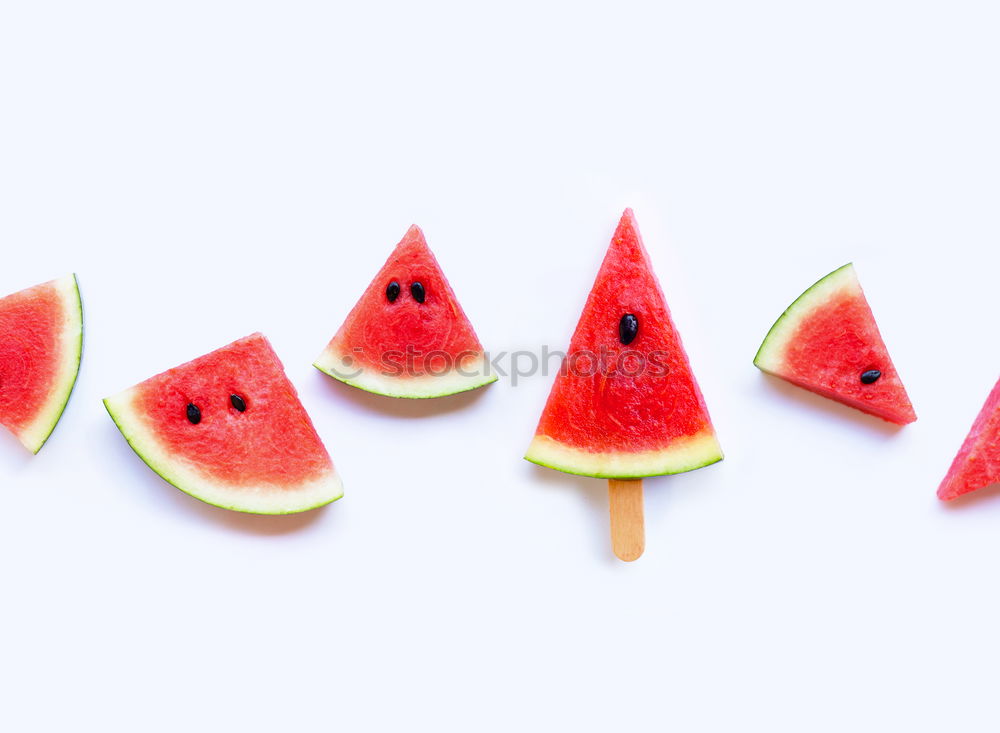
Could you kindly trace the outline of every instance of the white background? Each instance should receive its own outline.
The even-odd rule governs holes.
[[[997,314],[1000,171],[999,16],[992,2],[702,2],[596,8],[587,3],[431,6],[197,1],[164,3],[4,3],[0,18],[0,293],[77,271],[86,307],[86,349],[77,389],[51,441],[36,458],[0,434],[0,728],[9,731],[269,730],[298,731],[996,731],[1000,723],[1000,491],[944,507],[933,493],[1000,369]],[[366,395],[324,377],[310,365],[409,224],[420,223],[488,350],[564,348],[623,207],[633,206],[727,453],[724,463],[682,476],[647,480],[647,555],[629,566],[609,553],[605,484],[536,467],[522,460],[552,378],[507,379],[469,396],[417,404]],[[283,519],[244,516],[205,506],[163,483],[134,456],[102,408],[100,398],[257,329],[271,337],[346,482],[346,498],[323,510]],[[921,420],[900,430],[764,377],[750,362],[771,322],[808,284],[853,259]]]

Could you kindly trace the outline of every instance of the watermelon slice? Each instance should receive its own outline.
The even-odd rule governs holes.
[[[75,275],[71,275],[21,291],[0,299],[0,420],[28,449],[37,454],[59,421],[76,382],[82,351],[82,305]]]
[[[643,245],[632,210],[626,209],[616,230],[546,404],[535,435],[525,457],[532,462],[569,473],[604,478],[627,479],[689,471],[720,461],[723,456],[703,398]]]
[[[364,390],[388,396],[406,398],[433,398],[474,389],[496,381],[484,353],[483,348],[419,228],[414,225],[406,233],[314,365],[329,376]]]
[[[342,497],[342,483],[313,425],[266,337],[257,333],[160,374],[103,401],[106,408],[131,447],[161,477],[183,491],[207,503],[232,510],[262,514],[288,514],[319,507]]]
[[[900,425],[915,422],[916,415],[882,338],[853,266],[849,263],[831,273],[806,290],[778,319],[765,338],[753,362],[763,371],[826,397]]]
[[[998,380],[973,425],[961,448],[955,458],[945,478],[940,485],[937,494],[940,499],[947,501],[975,490],[1000,482],[1000,380]]]

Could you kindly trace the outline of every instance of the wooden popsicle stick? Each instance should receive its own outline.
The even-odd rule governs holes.
[[[615,555],[623,561],[630,562],[639,558],[643,553],[645,544],[642,479],[628,480],[608,479],[612,547]]]

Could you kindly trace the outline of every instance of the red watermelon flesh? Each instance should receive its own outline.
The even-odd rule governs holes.
[[[1000,380],[998,380],[973,425],[937,492],[939,498],[948,501],[970,492],[1000,482]]]
[[[567,355],[551,391],[526,458],[535,463],[571,473],[606,478],[633,478],[687,471],[722,460],[722,454],[701,393],[641,239],[633,212],[627,208],[619,223],[571,341]],[[625,315],[634,315],[638,326],[634,340],[625,345],[619,330]]]
[[[270,514],[300,512],[333,501],[342,495],[341,483],[328,454],[270,344],[261,334],[255,334],[153,377],[105,401],[107,409],[135,451],[163,478],[186,492],[209,503],[241,511]],[[197,409],[197,421],[191,420],[191,406]]]
[[[390,396],[418,398],[442,396],[476,388],[495,381],[498,377],[490,372],[483,348],[419,227],[413,225],[406,233],[314,365],[328,375],[365,390]],[[396,296],[390,297],[389,288],[394,284]],[[414,292],[415,285],[423,292]]]
[[[0,421],[32,452],[37,453],[53,430],[63,411],[74,386],[79,368],[82,344],[82,310],[75,275],[68,276],[21,291],[0,299]]]
[[[754,362],[761,370],[819,394],[896,424],[907,424],[916,420],[916,415],[902,382],[886,347],[853,266],[849,264],[829,274],[804,292],[779,318],[762,343]]]

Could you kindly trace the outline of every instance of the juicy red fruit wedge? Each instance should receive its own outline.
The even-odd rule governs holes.
[[[803,388],[893,423],[903,425],[916,421],[916,414],[882,337],[852,264],[848,264],[831,273],[806,290],[777,320],[765,338],[753,362],[764,372],[783,379]]]
[[[979,414],[939,488],[937,494],[941,500],[948,501],[981,488],[1000,482],[1000,380],[998,380]]]

